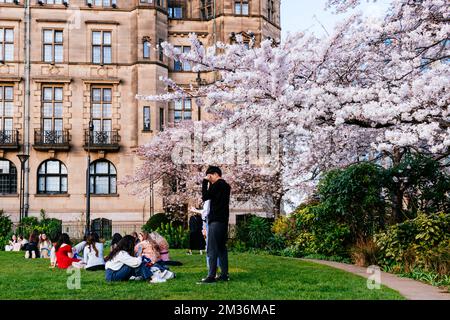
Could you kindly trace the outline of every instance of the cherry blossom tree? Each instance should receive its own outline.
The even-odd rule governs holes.
[[[224,159],[224,154],[228,152],[227,156],[233,158],[239,155],[240,150],[235,149],[238,145],[241,146],[245,135],[242,130],[221,134],[222,138],[227,133],[227,141],[213,138],[219,131],[214,127],[214,123],[205,121],[195,123],[191,121],[185,121],[171,125],[157,135],[147,144],[139,147],[135,154],[143,160],[133,176],[126,177],[122,182],[125,186],[130,187],[133,194],[146,195],[149,191],[148,185],[160,182],[156,191],[164,200],[164,209],[182,218],[185,213],[186,205],[196,205],[201,197],[201,183],[208,165],[217,165],[221,167],[224,173],[224,177],[231,186],[234,200],[243,199],[278,216],[281,203],[283,186],[276,182],[277,169],[269,166],[260,161],[247,161],[250,159]],[[264,157],[260,154],[255,156],[260,160]],[[244,153],[253,148],[245,148]],[[246,139],[253,141],[258,139]],[[239,144],[235,142],[240,139]]]
[[[256,46],[253,42],[248,49],[238,35],[236,44],[218,43],[206,49],[195,36],[191,34],[192,50],[188,53],[182,53],[169,43],[162,44],[167,57],[192,64],[194,72],[216,72],[219,80],[201,87],[182,88],[170,79],[160,79],[168,85],[168,93],[156,96],[138,96],[138,98],[156,101],[168,101],[190,97],[218,119],[213,126],[218,130],[246,124],[261,128],[277,128],[280,141],[280,165],[274,178],[283,190],[315,186],[306,182],[329,168],[345,166],[370,153],[388,154],[396,161],[400,161],[403,150],[410,148],[442,158],[448,156],[450,145],[450,74],[449,70],[450,52],[450,10],[446,0],[394,0],[386,17],[381,20],[366,19],[358,13],[336,27],[333,35],[327,38],[318,38],[311,34],[299,33],[290,35],[278,45],[268,38]],[[329,0],[328,5],[340,12],[357,7],[359,0]]]

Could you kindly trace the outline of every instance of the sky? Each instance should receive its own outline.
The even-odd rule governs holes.
[[[368,3],[363,0],[362,4],[356,9],[345,14],[333,15],[330,9],[325,10],[327,0],[281,0],[281,14],[282,36],[284,38],[288,32],[305,31],[313,32],[320,37],[327,35],[326,31],[331,34],[336,23],[343,20],[351,14],[360,10],[367,16],[379,17],[383,16],[392,0],[379,0],[375,3],[372,2]]]

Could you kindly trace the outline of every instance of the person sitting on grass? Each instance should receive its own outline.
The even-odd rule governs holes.
[[[87,236],[85,235],[83,238],[83,240],[72,248],[73,253],[75,258],[82,260],[83,256],[84,249],[86,245]]]
[[[50,268],[54,268],[57,266],[56,255],[56,249],[55,249],[60,236],[61,236],[59,233],[53,237],[51,241],[52,245],[50,252]]]
[[[26,246],[25,259],[31,258],[33,259],[41,257],[40,256],[38,247],[39,239],[39,235],[36,229],[30,235],[29,240]]]
[[[156,244],[159,251],[160,259],[163,261],[168,261],[170,260],[169,251],[169,244],[165,238],[155,231],[153,231],[153,232],[149,234],[148,238],[154,241]]]
[[[46,235],[47,234],[41,234],[39,238],[39,245],[38,245],[41,258],[46,258],[46,259],[50,258],[50,255],[52,244]]]
[[[160,260],[160,251],[159,247],[155,241],[149,237],[149,232],[143,232],[139,234],[140,238],[140,242],[135,246],[135,252],[136,256],[142,256],[143,260],[147,263],[147,266],[151,266],[155,265],[157,268],[161,266],[156,265]],[[166,268],[161,268],[164,269]]]
[[[148,280],[152,283],[165,282],[164,276],[165,276],[167,272],[163,273],[158,271],[152,272],[151,268],[146,265],[141,256],[137,257],[133,257],[136,239],[130,235],[126,235],[119,241],[117,245],[106,258],[105,270],[106,269],[105,275],[106,281],[110,282],[115,281],[142,280]]]
[[[170,260],[169,251],[169,244],[165,238],[157,232],[153,230],[153,232],[149,234],[149,239],[151,239],[156,242],[157,245],[159,249],[160,260],[159,260],[158,264],[162,266],[170,265],[175,266],[181,266],[182,264],[181,262],[177,261]]]
[[[85,267],[87,271],[105,270],[105,263],[103,255],[103,243],[100,242],[98,234],[95,232],[87,235],[86,245],[84,248],[83,260],[86,265]]]
[[[11,240],[9,240],[8,245],[5,245],[5,251],[14,251],[14,248],[18,246],[16,244],[18,243],[17,238],[15,234],[13,234],[11,238]]]
[[[20,243],[20,250],[18,251],[25,251],[26,249],[26,245],[27,247],[28,242],[24,237],[23,235],[19,235],[18,240],[19,245]]]
[[[122,238],[121,234],[117,233],[115,233],[112,237],[110,251],[114,250],[114,249],[117,245],[118,243]]]
[[[67,233],[62,233],[55,247],[56,263],[59,269],[66,269],[72,266],[78,268],[82,267],[80,263],[80,259],[74,257],[74,253],[73,253],[70,239]]]
[[[135,240],[135,244],[138,244],[140,241],[139,236],[137,232],[132,232],[131,235]]]

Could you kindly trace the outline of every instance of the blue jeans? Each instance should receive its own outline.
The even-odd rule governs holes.
[[[155,263],[154,263],[152,267],[155,267],[159,269],[160,271],[169,270],[169,268],[165,266],[162,260],[160,260]],[[152,262],[151,259],[147,258],[148,257],[143,256],[143,262],[147,263]]]
[[[147,267],[145,262],[142,262],[141,265],[136,268],[133,268],[127,265],[123,265],[119,270],[115,271],[110,269],[106,269],[105,275],[106,281],[110,282],[111,281],[128,281],[131,276],[141,277],[145,280],[150,279],[153,274],[148,266]]]

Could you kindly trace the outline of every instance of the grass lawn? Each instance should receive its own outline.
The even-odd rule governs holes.
[[[366,284],[367,279],[325,266],[290,258],[239,253],[230,253],[229,260],[231,281],[227,283],[218,283],[206,285],[199,285],[195,283],[206,274],[205,257],[197,254],[190,256],[186,255],[184,250],[171,250],[172,259],[183,262],[183,266],[170,268],[176,273],[177,278],[161,284],[152,284],[142,282],[106,283],[103,271],[89,272],[81,269],[81,290],[67,290],[67,280],[70,275],[65,270],[49,269],[49,260],[39,259],[24,259],[22,252],[0,252],[0,299],[139,299],[197,299],[201,300],[242,299],[256,300],[261,299],[381,299],[404,299],[397,292],[385,287],[379,290],[368,290]]]

